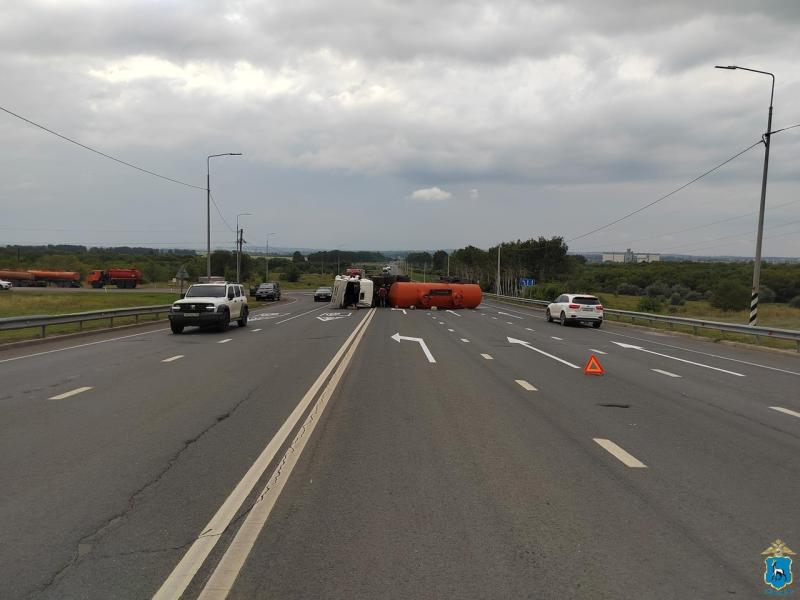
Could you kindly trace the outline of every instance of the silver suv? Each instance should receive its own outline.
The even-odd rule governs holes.
[[[242,285],[222,282],[197,284],[190,286],[183,298],[173,304],[169,316],[171,331],[175,334],[180,334],[186,325],[195,326],[214,326],[220,331],[225,331],[231,321],[236,321],[240,327],[246,327],[249,313],[247,298]]]

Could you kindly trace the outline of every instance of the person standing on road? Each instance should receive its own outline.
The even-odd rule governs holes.
[[[378,290],[379,307],[385,308],[386,306],[386,299],[387,293],[386,288],[385,286],[381,286]]]

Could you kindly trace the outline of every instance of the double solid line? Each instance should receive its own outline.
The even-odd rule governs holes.
[[[336,353],[293,411],[222,505],[197,537],[181,560],[153,597],[153,600],[179,600],[205,562],[218,541],[227,530],[252,492],[293,432],[297,432],[270,475],[265,486],[253,502],[233,540],[212,573],[199,596],[202,600],[223,600],[227,597],[268,518],[281,492],[331,397],[347,369],[358,346],[375,313],[375,309],[370,309]],[[296,427],[305,416],[302,426]]]

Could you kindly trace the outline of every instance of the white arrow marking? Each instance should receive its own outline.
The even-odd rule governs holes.
[[[323,322],[335,320],[349,317],[353,313],[347,312],[349,313],[323,313],[319,316],[315,317],[319,320],[323,321]]]
[[[504,312],[498,312],[498,314],[503,315],[510,317],[519,319],[523,319],[523,317],[518,316]]]
[[[645,349],[639,346],[614,341],[613,343],[623,348],[638,350],[647,353],[667,358],[681,362],[717,371],[741,377],[745,377],[745,375],[743,374],[715,367],[701,363],[691,361]]]
[[[449,313],[450,313],[456,316],[460,317],[463,316],[454,311],[449,309],[445,311]]]
[[[399,343],[402,340],[411,341],[419,343],[429,362],[434,364],[436,361],[422,338],[411,337],[401,336],[399,332],[390,337]]]
[[[392,311],[402,311],[404,315],[407,315],[407,311],[405,309],[395,308],[391,308]]]
[[[581,368],[579,366],[571,363],[551,354],[539,349],[532,346],[528,342],[509,337],[507,337],[508,342],[514,344],[518,344],[555,360],[573,368],[577,369]]]

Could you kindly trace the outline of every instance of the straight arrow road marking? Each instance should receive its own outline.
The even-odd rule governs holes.
[[[770,409],[792,416],[799,418],[800,418],[800,412],[798,412],[782,407],[771,406]]]
[[[162,360],[161,362],[166,363],[172,362],[180,359],[184,357],[184,355],[176,355]]]
[[[745,377],[745,375],[743,374],[715,367],[701,363],[695,362],[645,349],[640,346],[637,346],[620,342],[613,341],[613,343],[623,348],[629,349],[633,349],[670,359],[689,364],[741,377]]]
[[[493,358],[492,356],[488,354],[482,353],[481,355],[484,359],[489,360],[493,360]]]
[[[352,315],[351,311],[346,313],[323,313],[319,316],[316,316],[317,319],[324,322],[346,318],[350,317]]]
[[[426,356],[429,363],[436,363],[435,359],[428,348],[424,340],[420,338],[401,336],[399,332],[390,337],[399,343],[402,340],[417,342],[421,347]]]
[[[48,398],[51,400],[60,400],[65,399],[70,397],[93,389],[93,387],[87,386],[86,387],[82,387]]]
[[[527,342],[522,340],[514,339],[516,338],[507,337],[508,342],[512,344],[518,344],[548,357],[559,362],[575,369],[579,369],[579,366],[539,349],[534,347]]]
[[[524,389],[528,391],[538,391],[538,389],[525,380],[516,380],[514,381]]]
[[[463,316],[454,311],[449,309],[445,311],[449,313],[450,313],[458,317],[462,317]]]
[[[650,370],[660,374],[674,378],[681,378],[682,376],[663,370],[659,369],[652,369]]]
[[[603,448],[628,467],[633,468],[647,468],[647,466],[613,442],[607,439],[597,438],[593,438],[594,441]]]

